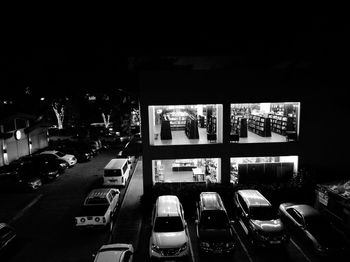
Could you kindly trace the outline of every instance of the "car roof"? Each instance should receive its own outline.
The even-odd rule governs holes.
[[[204,209],[207,210],[216,210],[220,209],[220,210],[224,209],[224,207],[221,199],[219,194],[215,192],[202,192],[200,195],[200,199]]]
[[[121,258],[126,250],[130,250],[132,252],[134,251],[133,246],[130,244],[120,243],[116,243],[114,244],[104,245],[100,248],[97,256],[95,261],[97,262],[101,261],[106,262],[115,262],[120,261]]]
[[[49,150],[41,152],[41,154],[55,154],[59,151],[55,150]]]
[[[88,195],[87,198],[105,198],[108,193],[111,189],[107,188],[101,188],[97,189],[93,189]]]
[[[247,189],[249,190],[241,190],[237,191],[243,198],[249,207],[256,206],[271,206],[270,202],[258,191],[256,190]]]
[[[101,246],[100,250],[99,251],[107,249],[128,249],[133,250],[133,248],[132,244],[122,243],[113,243],[115,244],[110,244]]]
[[[123,254],[126,250],[127,249],[117,250],[119,249],[115,250],[111,249],[107,249],[99,252],[97,256],[95,261],[98,262],[116,262],[120,261],[120,260],[123,255]]]
[[[319,211],[314,208],[311,206],[305,204],[301,204],[299,205],[295,205],[291,206],[293,208],[297,211],[304,217],[308,217],[320,215]]]
[[[179,201],[177,197],[178,196],[170,195],[162,195],[164,196],[159,196],[157,200],[157,215],[160,216],[178,216],[179,214]]]
[[[126,158],[117,158],[115,159],[111,159],[108,164],[103,168],[105,169],[115,169],[122,168],[122,167],[128,159]]]

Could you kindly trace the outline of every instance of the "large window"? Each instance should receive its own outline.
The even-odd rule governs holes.
[[[153,166],[153,182],[156,183],[188,182],[203,183],[221,183],[221,163],[220,159],[216,158],[197,158],[195,159],[183,159],[161,160],[153,160],[152,164]]]
[[[222,115],[222,105],[218,104],[206,105],[178,105],[156,106],[149,106],[149,120],[150,142],[151,145],[172,145],[195,144],[222,143],[223,126]]]
[[[266,183],[281,182],[285,182],[289,181],[292,177],[298,170],[298,156],[275,156],[271,157],[239,157],[231,158],[231,168],[230,172],[231,176],[231,183],[237,184],[239,183],[243,184],[256,183]]]
[[[298,140],[299,130],[299,125],[300,103],[296,102],[283,102],[279,103],[263,103],[241,104],[231,104],[231,123],[230,142],[247,143],[259,143],[286,142]]]

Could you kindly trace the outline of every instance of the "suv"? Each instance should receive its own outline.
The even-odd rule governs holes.
[[[236,215],[244,231],[250,238],[253,244],[261,246],[271,246],[283,244],[288,242],[289,238],[286,232],[285,227],[270,203],[258,190],[239,190],[235,193],[234,202],[236,209]]]
[[[197,203],[196,222],[196,229],[197,235],[199,242],[200,251],[215,253],[229,253],[233,251],[235,246],[234,235],[233,231],[232,226],[233,221],[229,220],[226,210],[219,194],[215,192],[201,192],[199,202]]]
[[[183,258],[187,259],[190,255],[189,236],[186,223],[184,217],[184,213],[183,208],[177,196],[171,195],[165,195],[158,197],[152,213],[152,230],[149,245],[149,254],[151,259],[172,259]]]

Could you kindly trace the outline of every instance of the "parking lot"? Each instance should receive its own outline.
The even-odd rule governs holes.
[[[90,190],[100,185],[104,167],[110,159],[117,155],[118,149],[109,149],[103,151],[87,163],[80,163],[69,169],[56,180],[51,182],[34,192],[13,192],[9,189],[0,192],[0,220],[9,223],[14,226],[19,236],[17,242],[2,256],[2,261],[56,261],[73,262],[93,261],[92,255],[104,244],[122,242],[132,243],[136,249],[134,261],[148,261],[148,252],[151,229],[150,222],[151,210],[141,206],[140,199],[142,192],[142,160],[133,165],[132,171],[137,170],[130,178],[126,188],[121,188],[120,205],[121,210],[118,214],[111,232],[107,229],[97,230],[76,230],[74,223],[74,217],[79,211],[85,197]],[[235,252],[230,256],[211,255],[199,256],[195,225],[195,218],[189,210],[185,210],[185,215],[191,242],[191,261],[250,261],[329,261],[329,258],[322,258],[315,256],[306,245],[293,237],[286,246],[275,248],[257,248],[251,245],[238,220],[234,222],[233,226],[235,234],[236,246]],[[229,212],[230,219],[234,219],[232,212]],[[224,202],[226,207],[233,204]],[[332,257],[332,259],[340,259],[340,257]]]

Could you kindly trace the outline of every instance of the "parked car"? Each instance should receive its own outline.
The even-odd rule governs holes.
[[[130,140],[120,152],[119,151],[118,157],[127,157],[132,156],[137,157],[141,155],[142,153],[142,142],[141,138],[135,138],[131,140]]]
[[[0,252],[4,251],[15,239],[16,237],[16,233],[13,227],[12,227],[6,223],[0,223]]]
[[[257,190],[239,190],[235,193],[234,200],[236,216],[245,232],[248,236],[253,244],[260,246],[278,246],[286,243],[290,240],[284,225],[276,212],[268,200]]]
[[[104,245],[99,249],[95,257],[94,262],[131,262],[133,261],[134,249],[132,245],[131,244],[115,243],[117,244],[112,244]]]
[[[187,228],[187,225],[185,221],[183,208],[177,196],[173,195],[164,195],[158,197],[153,210],[151,223],[152,229],[149,245],[149,255],[151,259],[163,259],[167,260],[182,259],[187,259],[190,255],[189,241],[190,241]]]
[[[290,203],[284,203],[279,206],[279,210],[282,219],[291,231],[292,232],[303,241],[310,245],[317,254],[324,255],[336,254],[343,251],[345,242],[343,237],[321,213],[310,205]]]
[[[37,168],[33,163],[23,163],[18,169],[16,178],[18,183],[18,187],[23,188],[25,191],[26,189],[35,190],[42,186],[42,181],[40,172]]]
[[[50,164],[54,165],[58,168],[59,172],[60,173],[64,173],[65,171],[69,166],[68,162],[62,159],[58,158],[54,155],[48,154],[38,154],[34,156],[37,158],[39,158],[50,163]]]
[[[64,160],[68,163],[70,167],[75,165],[77,162],[76,156],[68,154],[64,154],[63,152],[55,150],[51,150],[49,151],[44,151],[39,154],[45,154],[52,155],[56,156],[56,158]]]
[[[86,162],[92,159],[92,154],[90,150],[85,149],[77,147],[65,147],[61,149],[62,152],[66,154],[70,154],[75,156],[77,158],[77,162],[81,163],[82,162]]]
[[[199,246],[201,252],[210,253],[217,253],[221,254],[230,253],[234,251],[235,244],[234,235],[232,227],[233,221],[229,220],[226,210],[219,194],[215,192],[201,192],[199,200],[197,204],[196,220],[195,222],[196,226],[196,230]]]
[[[112,220],[114,217],[118,204],[120,192],[118,189],[112,188],[98,188],[91,191],[85,199],[81,213],[75,217],[75,222],[77,227],[87,227],[104,226],[108,225],[112,226]]]
[[[31,155],[20,158],[18,161],[19,166],[25,166],[20,168],[23,169],[27,169],[31,170],[31,172],[41,178],[42,180],[47,181],[52,180],[58,177],[61,171],[60,167],[55,161],[51,161],[44,157],[40,157],[39,155]]]
[[[0,167],[0,177],[3,176],[16,175],[17,173],[18,165],[16,164],[8,164],[10,165],[5,165]]]

